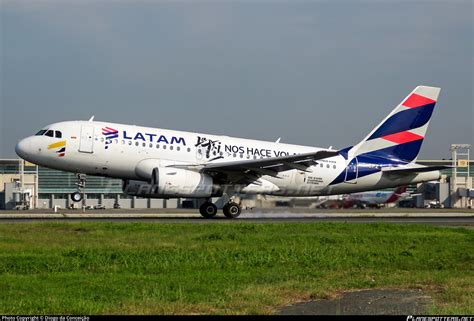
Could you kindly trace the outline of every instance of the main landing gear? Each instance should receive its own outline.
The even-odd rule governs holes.
[[[77,183],[74,184],[77,186],[77,191],[71,194],[71,200],[74,202],[79,202],[83,200],[83,190],[85,187],[86,179],[86,175],[84,174],[77,174]]]
[[[237,218],[241,213],[241,209],[240,205],[232,201],[230,201],[224,205],[223,210],[224,215],[228,218]],[[200,206],[200,211],[201,215],[205,218],[213,218],[217,213],[217,206],[214,204],[209,200],[208,200]]]
[[[237,218],[241,213],[241,209],[240,205],[234,202],[228,202],[228,203],[224,205],[223,209],[224,215],[228,218]]]
[[[209,201],[207,201],[201,205],[200,208],[200,214],[205,218],[213,218],[217,213],[217,206],[211,202]]]

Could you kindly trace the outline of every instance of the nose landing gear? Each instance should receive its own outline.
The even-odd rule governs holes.
[[[74,202],[78,202],[82,201],[83,197],[83,195],[79,192],[75,192],[71,194],[71,200]]]
[[[83,200],[83,196],[84,194],[83,190],[85,187],[86,179],[86,175],[84,174],[77,174],[77,181],[75,184],[77,187],[77,191],[71,194],[71,200],[74,202],[79,202]]]

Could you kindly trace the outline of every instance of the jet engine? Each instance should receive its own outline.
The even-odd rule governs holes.
[[[123,191],[127,194],[136,196],[156,198],[175,198],[179,197],[204,198],[214,196],[213,189],[213,178],[206,174],[184,169],[168,167],[154,167],[149,175],[148,181],[128,180],[123,180]]]

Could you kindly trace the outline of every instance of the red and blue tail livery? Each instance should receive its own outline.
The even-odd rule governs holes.
[[[415,161],[419,152],[424,138],[437,100],[440,92],[440,88],[424,86],[418,86],[375,128],[369,134],[362,142],[352,148],[352,156],[380,157],[389,159],[394,162],[399,163],[409,163]]]
[[[366,136],[361,142],[354,146],[346,148],[340,151],[341,155],[345,158],[348,165],[329,185],[334,185],[346,182],[350,182],[386,170],[398,167],[396,172],[400,172],[402,166],[414,164],[418,155],[430,121],[434,108],[440,92],[440,87],[418,86],[398,105],[389,113],[387,117]]]

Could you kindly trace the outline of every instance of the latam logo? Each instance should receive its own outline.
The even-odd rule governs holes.
[[[64,140],[65,141],[60,141],[56,143],[48,145],[48,149],[57,149],[56,152],[57,156],[59,157],[63,157],[65,156],[66,148],[66,141]]]
[[[109,127],[103,127],[102,130],[102,135],[105,136],[105,149],[108,149],[108,145],[112,143],[114,139],[121,137],[121,139],[126,140],[130,140],[148,142],[152,143],[173,144],[181,145],[186,146],[186,142],[184,137],[167,136],[151,133],[145,133],[137,132],[133,134],[124,130],[119,136],[119,130]]]
[[[119,131],[110,127],[105,127],[103,128],[102,129],[102,133],[105,137],[105,149],[108,149],[110,143],[112,143],[112,139],[120,137],[119,136]]]
[[[134,134],[128,133],[126,132],[128,131],[123,131],[123,139],[130,140],[135,140],[135,141],[139,140],[145,142],[157,143],[170,144],[180,144],[186,147],[186,143],[184,138],[182,137],[168,136],[151,133],[144,133],[138,132]]]

